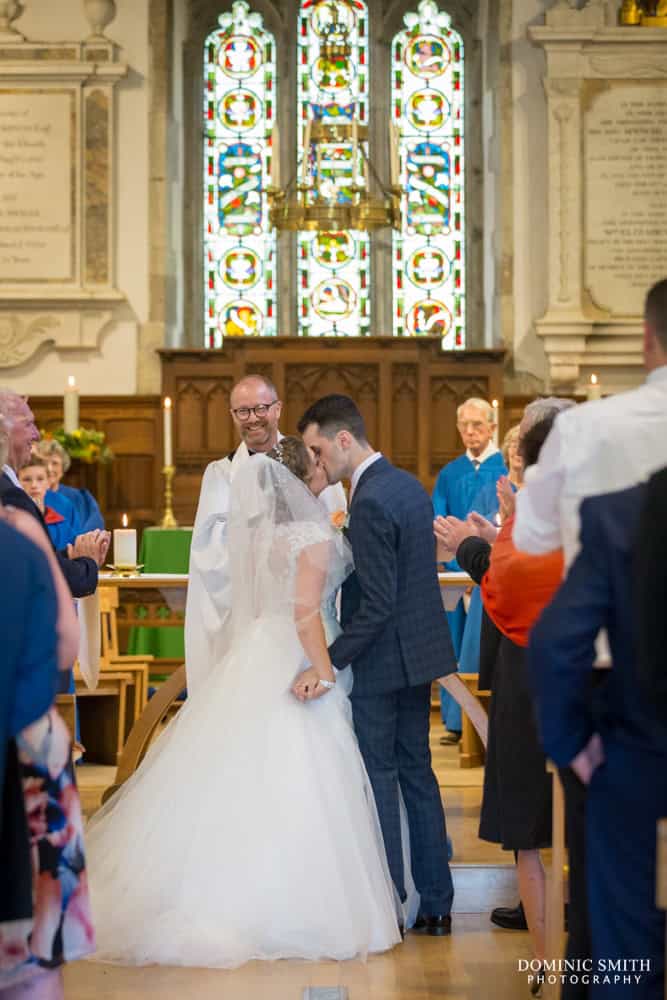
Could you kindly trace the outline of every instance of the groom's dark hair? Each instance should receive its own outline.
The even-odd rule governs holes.
[[[299,421],[298,426],[299,433],[303,433],[310,424],[317,424],[321,434],[328,438],[333,438],[341,430],[346,430],[352,434],[356,440],[362,443],[367,443],[366,430],[364,420],[357,406],[350,397],[340,394],[330,394],[318,400],[308,408]]]

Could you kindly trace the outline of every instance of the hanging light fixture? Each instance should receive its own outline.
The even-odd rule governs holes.
[[[355,103],[351,103],[343,120],[328,120],[323,109],[313,108],[313,118],[306,123],[300,170],[284,188],[280,187],[278,133],[274,125],[271,182],[267,190],[271,224],[280,230],[309,231],[372,230],[389,226],[400,229],[400,202],[398,136],[395,126],[390,124],[390,179],[387,185],[382,182],[369,157],[369,131],[367,125],[358,123]],[[333,1],[328,4],[329,18],[322,32],[319,47],[319,59],[331,66],[342,60],[349,60],[352,50],[349,34],[349,25],[340,16],[339,4]],[[374,181],[373,190],[380,191],[380,197],[371,193],[371,177]]]

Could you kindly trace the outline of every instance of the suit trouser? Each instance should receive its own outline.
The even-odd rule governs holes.
[[[568,929],[566,955],[567,960],[591,959],[591,944],[586,883],[585,850],[585,818],[587,789],[570,768],[561,768],[559,772],[564,791],[566,839],[568,850],[569,878]],[[589,994],[589,986],[573,977],[561,987],[561,1000],[584,1000]]]
[[[650,961],[650,971],[636,970],[635,974],[642,976],[637,983],[627,966],[620,974],[633,977],[630,983],[624,981],[591,985],[591,997],[616,997],[626,1000],[663,1000],[664,978],[665,914],[656,908],[656,828],[658,819],[667,814],[667,754],[656,754],[604,739],[605,763],[594,773],[588,792],[586,812],[586,848],[588,892],[594,966],[602,960]]]
[[[352,692],[352,705],[355,730],[373,789],[392,879],[402,900],[406,898],[400,827],[399,786],[405,803],[410,835],[412,876],[421,898],[421,912],[429,914],[449,914],[453,898],[453,885],[447,857],[445,817],[438,784],[432,769],[429,738],[431,683],[384,694],[358,697]]]

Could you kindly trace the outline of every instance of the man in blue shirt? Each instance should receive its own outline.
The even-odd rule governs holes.
[[[434,516],[454,516],[464,521],[473,510],[490,519],[494,518],[498,510],[496,484],[499,477],[507,473],[502,455],[494,441],[496,418],[493,407],[485,400],[471,397],[457,408],[457,427],[466,451],[463,455],[444,466],[437,479],[433,495]],[[479,663],[479,643],[482,607],[479,592],[475,588],[467,613],[462,599],[448,617],[456,657],[462,672],[477,672]],[[458,742],[462,727],[460,707],[447,692],[441,690],[441,709],[443,721],[448,732],[440,742]],[[454,560],[445,564],[448,570],[460,571],[458,563]]]

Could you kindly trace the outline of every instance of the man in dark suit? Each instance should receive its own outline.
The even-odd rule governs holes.
[[[48,536],[43,516],[32,500],[19,484],[16,473],[30,455],[32,444],[40,439],[32,412],[25,398],[8,390],[0,390],[0,419],[8,453],[0,471],[0,502],[6,506],[13,506],[26,511],[39,520]],[[97,586],[99,565],[103,563],[108,547],[108,532],[92,532],[78,537],[74,545],[56,555],[73,597],[83,597],[93,593]]]
[[[636,597],[636,608],[638,616],[638,667],[641,680],[650,696],[656,712],[667,723],[667,523],[665,518],[667,510],[667,467],[653,476],[649,481],[646,492],[646,500],[640,520],[635,565]]]
[[[655,906],[656,822],[667,813],[667,724],[656,716],[639,680],[637,665],[636,603],[633,570],[640,514],[647,489],[642,485],[586,499],[581,506],[581,549],[557,595],[531,633],[530,660],[538,697],[538,712],[545,752],[561,767],[569,766],[588,788],[586,808],[586,866],[594,973],[601,977],[599,983],[591,976],[591,996],[632,996],[634,1000],[659,1000],[663,999],[665,916]],[[601,684],[592,685],[596,638],[602,627],[608,631],[613,664]],[[599,962],[622,959],[644,961],[643,967],[623,968],[620,981],[602,981]],[[630,988],[622,975],[633,974]]]
[[[410,834],[412,873],[422,903],[415,927],[433,935],[450,934],[453,887],[447,857],[445,819],[438,784],[431,766],[429,735],[431,681],[456,672],[456,663],[437,578],[430,497],[414,477],[396,468],[369,445],[362,416],[351,398],[334,394],[321,399],[308,409],[299,423],[299,431],[325,469],[330,484],[351,478],[351,500],[348,535],[354,553],[355,571],[343,585],[341,623],[344,631],[329,648],[332,664],[341,669],[352,663],[355,680],[351,697],[355,729],[375,795],[391,875],[401,899],[406,899],[399,810],[399,787],[405,801]],[[300,680],[308,697],[320,696],[316,681],[307,671]]]

